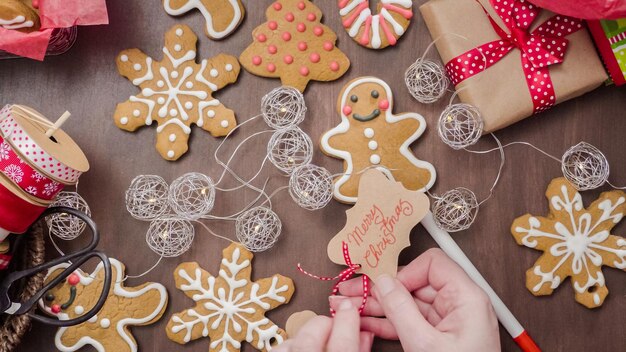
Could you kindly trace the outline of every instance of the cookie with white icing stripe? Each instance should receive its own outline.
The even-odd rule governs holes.
[[[393,97],[390,87],[383,81],[374,77],[362,77],[350,81],[339,94],[338,111],[341,116],[341,123],[323,135],[321,141],[321,149],[325,154],[344,160],[344,174],[335,179],[334,196],[338,201],[351,204],[357,201],[360,176],[364,170],[373,167],[379,168],[392,178],[401,183],[408,190],[427,190],[434,184],[436,176],[435,169],[430,163],[417,159],[409,147],[422,135],[426,127],[425,119],[417,113],[393,114]]]
[[[173,315],[166,327],[167,335],[172,341],[182,344],[205,337],[209,338],[209,352],[232,352],[241,350],[241,342],[246,341],[258,350],[269,351],[274,346],[283,342],[286,338],[286,332],[264,316],[266,312],[289,302],[294,292],[294,285],[291,279],[278,274],[255,282],[251,281],[252,264],[253,254],[239,244],[235,243],[224,249],[218,276],[211,275],[194,262],[183,263],[176,268],[174,275],[176,286],[197,303],[194,307]]]
[[[223,39],[229,35],[237,28],[244,18],[245,9],[240,0],[163,0],[163,5],[165,10],[169,15],[176,16],[182,15],[194,9],[199,10],[206,22],[205,28],[205,32],[208,37],[215,40]]]
[[[552,180],[545,193],[549,204],[550,214],[546,217],[527,214],[516,219],[510,228],[517,244],[545,252],[526,273],[526,284],[529,291],[536,296],[549,295],[564,281],[569,277],[575,292],[575,300],[588,308],[600,307],[609,293],[602,270],[602,266],[609,266],[626,271],[626,239],[611,234],[611,230],[621,221],[626,213],[626,193],[619,190],[605,192],[587,208],[584,207],[581,195],[564,177]]]
[[[137,49],[124,50],[117,56],[117,66],[120,73],[141,89],[140,93],[130,97],[128,101],[118,104],[114,114],[115,123],[121,129],[132,132],[145,125],[158,124],[156,148],[164,159],[172,161],[176,160],[187,152],[190,133],[193,123],[217,137],[226,136],[237,124],[234,112],[223,105],[216,99],[212,97],[213,93],[227,85],[235,82],[240,71],[239,63],[235,57],[223,54],[196,63],[196,49],[197,37],[189,27],[184,25],[178,25],[171,28],[166,34],[162,61],[156,61]]]
[[[342,19],[342,24],[348,33],[357,43],[368,48],[379,49],[395,45],[397,41],[406,31],[411,22],[413,16],[412,5],[412,0],[379,0],[377,7],[377,14],[372,14],[370,7],[369,0],[339,0],[339,13]]]
[[[75,326],[59,328],[55,338],[55,347],[61,351],[66,352],[76,351],[85,346],[92,346],[97,352],[136,352],[138,349],[136,341],[130,331],[130,326],[142,326],[152,324],[159,320],[165,311],[168,300],[167,292],[164,286],[158,283],[148,283],[135,287],[127,287],[122,284],[125,276],[125,266],[117,260],[110,258],[112,273],[111,289],[104,305],[100,312],[95,316],[86,322]],[[91,274],[85,273],[79,269],[72,274],[61,284],[46,293],[39,306],[48,313],[55,316],[62,320],[72,319],[80,316],[89,311],[96,303],[101,293],[104,280],[104,270],[101,262]],[[50,269],[46,278],[46,284],[57,276],[70,265],[65,263]]]
[[[2,0],[0,3],[0,27],[5,29],[16,30],[23,32],[31,32],[39,30],[40,26],[40,21],[39,16],[36,10],[29,6],[24,1],[18,0]]]

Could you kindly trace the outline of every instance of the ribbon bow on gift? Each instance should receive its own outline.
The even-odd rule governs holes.
[[[490,42],[468,51],[449,61],[446,65],[446,69],[454,85],[459,83],[487,69],[498,62],[512,50],[517,49],[521,50],[521,61],[523,70],[532,100],[535,113],[545,110],[555,104],[555,93],[548,69],[549,65],[562,63],[569,42],[564,37],[582,28],[582,22],[577,19],[560,15],[555,15],[543,23],[533,31],[529,31],[530,26],[538,14],[540,9],[524,0],[491,0],[491,4],[508,29],[509,33],[499,27],[490,15],[485,11],[495,31],[501,39]]]

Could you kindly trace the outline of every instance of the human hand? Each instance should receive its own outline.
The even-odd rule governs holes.
[[[491,304],[486,294],[467,275],[461,268],[439,249],[430,249],[399,271],[396,279],[384,274],[377,279],[373,290],[373,297],[369,297],[363,311],[366,316],[361,318],[361,330],[371,332],[384,339],[399,339],[405,351],[417,352],[426,351],[500,351],[498,322]],[[354,305],[360,305],[362,298],[362,284],[360,278],[342,283],[339,287],[340,295],[349,296]],[[344,296],[331,299],[331,307],[344,300]]]
[[[320,351],[337,352],[361,352],[370,351],[373,341],[375,335],[371,332],[361,332],[359,326],[359,314],[357,308],[352,303],[351,299],[345,299],[344,302],[337,302],[337,308],[335,316],[331,318],[323,316],[317,316],[313,318],[300,328],[295,337],[286,341],[272,350],[276,352],[302,352],[307,351],[316,352]]]

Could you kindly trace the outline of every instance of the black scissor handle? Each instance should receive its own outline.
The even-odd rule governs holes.
[[[52,280],[35,295],[21,305],[15,314],[21,314],[25,313],[40,300],[43,295],[62,281],[88,260],[94,257],[98,257],[101,261],[103,265],[104,277],[103,289],[95,305],[85,314],[73,319],[67,320],[60,320],[31,313],[28,314],[32,319],[45,324],[61,327],[71,326],[81,324],[95,316],[102,308],[106,301],[110,290],[112,278],[111,265],[108,258],[105,254],[98,251],[92,251],[78,259],[64,270],[61,274]]]

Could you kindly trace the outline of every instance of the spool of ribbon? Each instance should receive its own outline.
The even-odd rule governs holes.
[[[491,4],[502,21],[509,31],[508,33],[500,27],[488,12],[484,9],[494,30],[501,39],[481,45],[458,56],[449,61],[445,67],[452,82],[455,85],[489,68],[499,62],[502,58],[515,49],[521,50],[521,64],[533,104],[535,113],[545,110],[555,104],[556,100],[555,92],[548,67],[554,64],[559,64],[563,62],[568,43],[566,36],[575,32],[582,28],[582,21],[562,15],[553,16],[532,31],[528,30],[539,13],[540,9],[524,0],[491,0]],[[487,62],[483,61],[486,56]]]
[[[48,207],[49,203],[39,203],[29,198],[14,184],[6,179],[4,176],[0,175],[0,240],[2,240],[10,233],[24,233],[30,226],[41,214]]]

